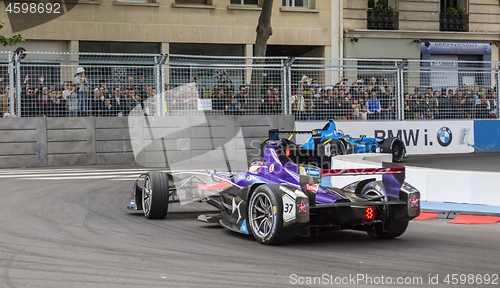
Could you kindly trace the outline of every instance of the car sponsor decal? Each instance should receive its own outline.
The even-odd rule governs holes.
[[[237,177],[237,180],[240,181],[255,182],[257,180],[256,176],[252,175],[248,175],[244,173],[239,173]]]
[[[132,208],[135,207],[135,200],[130,199],[132,200],[130,200],[130,205]]]
[[[331,144],[326,144],[325,147],[325,155],[327,156],[331,156]]]
[[[274,170],[274,164],[271,164],[269,168],[269,172],[271,172],[271,174]]]
[[[243,201],[242,199],[237,205],[234,197],[232,200],[232,211],[233,215],[234,213],[237,209],[238,213],[238,218],[236,222],[237,223],[239,222],[241,218],[240,207],[240,206]]]
[[[319,178],[320,176],[320,169],[317,169],[305,167],[300,167],[300,175],[309,176]]]
[[[283,201],[283,221],[285,222],[289,222],[295,220],[296,216],[295,209],[295,199],[293,198],[289,195],[285,193],[282,197]]]
[[[414,195],[412,199],[410,199],[411,203],[411,207],[417,206],[418,208],[419,204],[419,199]]]
[[[439,129],[437,135],[437,140],[438,142],[442,147],[446,147],[450,145],[452,141],[452,130],[447,127],[443,127]]]
[[[248,234],[248,231],[246,223],[246,219],[245,219],[240,227],[240,231]]]
[[[270,238],[273,237],[274,233],[275,233],[277,218],[277,207],[275,206],[273,206],[274,216],[273,226],[270,234]]]
[[[316,193],[317,193],[319,186],[319,184],[307,184],[306,182],[306,190],[309,191]]]
[[[303,200],[301,203],[302,204],[297,205],[297,206],[299,209],[298,213],[299,215],[303,215],[307,213],[306,207],[307,209],[308,204],[304,204]],[[303,210],[303,214],[302,212]]]

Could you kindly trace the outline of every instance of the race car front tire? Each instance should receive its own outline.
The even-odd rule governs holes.
[[[262,244],[271,245],[279,245],[288,243],[293,240],[295,233],[294,229],[286,228],[283,225],[283,202],[280,190],[279,189],[279,185],[260,185],[254,192],[250,198],[248,212],[248,218],[250,226],[250,231],[256,240]]]
[[[397,221],[393,220],[387,223],[386,222],[385,232],[382,228],[382,226],[377,227],[370,231],[367,231],[368,235],[375,239],[390,239],[398,237],[402,235],[406,230],[408,226],[409,222],[407,221]]]
[[[156,171],[151,171],[146,174],[145,186],[142,190],[142,204],[144,216],[148,219],[165,219],[168,209],[169,197],[169,183],[167,175],[164,173]]]

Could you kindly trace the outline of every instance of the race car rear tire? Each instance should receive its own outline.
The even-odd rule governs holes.
[[[346,147],[344,143],[340,140],[336,139],[337,140],[333,140],[330,142],[331,146],[331,153],[332,157],[334,156],[341,155],[345,155],[346,153]]]
[[[406,149],[404,144],[403,141],[398,138],[394,137],[389,137],[383,141],[383,152],[392,154],[392,159],[393,163],[401,163],[404,158],[406,153]]]
[[[402,235],[406,230],[408,226],[409,221],[395,221],[393,220],[387,223],[386,224],[386,231],[383,231],[382,227],[380,226],[371,231],[367,231],[367,232],[372,238],[377,239],[390,239],[398,237]]]
[[[151,171],[146,174],[145,186],[142,190],[142,204],[144,216],[148,219],[164,219],[167,214],[168,209],[169,197],[169,183],[167,175],[164,173],[156,171]]]
[[[279,185],[260,185],[254,192],[250,198],[248,212],[248,220],[250,227],[250,231],[256,240],[262,244],[271,245],[279,245],[288,243],[293,240],[295,233],[294,229],[286,228],[283,225],[283,202],[280,190],[279,189]]]

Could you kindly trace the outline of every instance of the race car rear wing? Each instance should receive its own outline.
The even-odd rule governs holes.
[[[322,176],[328,176],[349,175],[364,175],[387,174],[397,174],[406,172],[404,167],[385,167],[381,168],[362,168],[340,169],[322,169]]]
[[[396,166],[396,164],[384,162],[382,164],[383,168],[361,168],[339,169],[323,169],[321,177],[328,176],[369,175],[382,174],[382,181],[385,187],[388,196],[399,198],[399,192],[404,182],[405,176],[405,167],[400,166]]]
[[[269,139],[272,140],[279,140],[279,135],[282,134],[287,134],[291,135],[296,134],[310,134],[314,137],[315,135],[319,135],[321,138],[321,131],[323,130],[319,129],[310,131],[291,131],[275,129],[271,129],[270,131],[269,129]]]

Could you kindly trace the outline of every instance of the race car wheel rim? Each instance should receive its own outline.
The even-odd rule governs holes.
[[[404,154],[404,148],[400,143],[396,141],[393,145],[393,154],[394,158],[398,160],[402,159],[402,158]]]
[[[252,230],[255,235],[263,238],[267,236],[271,233],[274,221],[275,221],[274,216],[272,212],[273,206],[271,201],[268,195],[260,191],[254,198],[251,205],[250,210],[250,221],[252,224]]]
[[[145,186],[143,190],[143,208],[144,214],[148,214],[150,212],[151,208],[151,193],[150,184],[151,182],[149,177],[147,177],[145,182]]]

